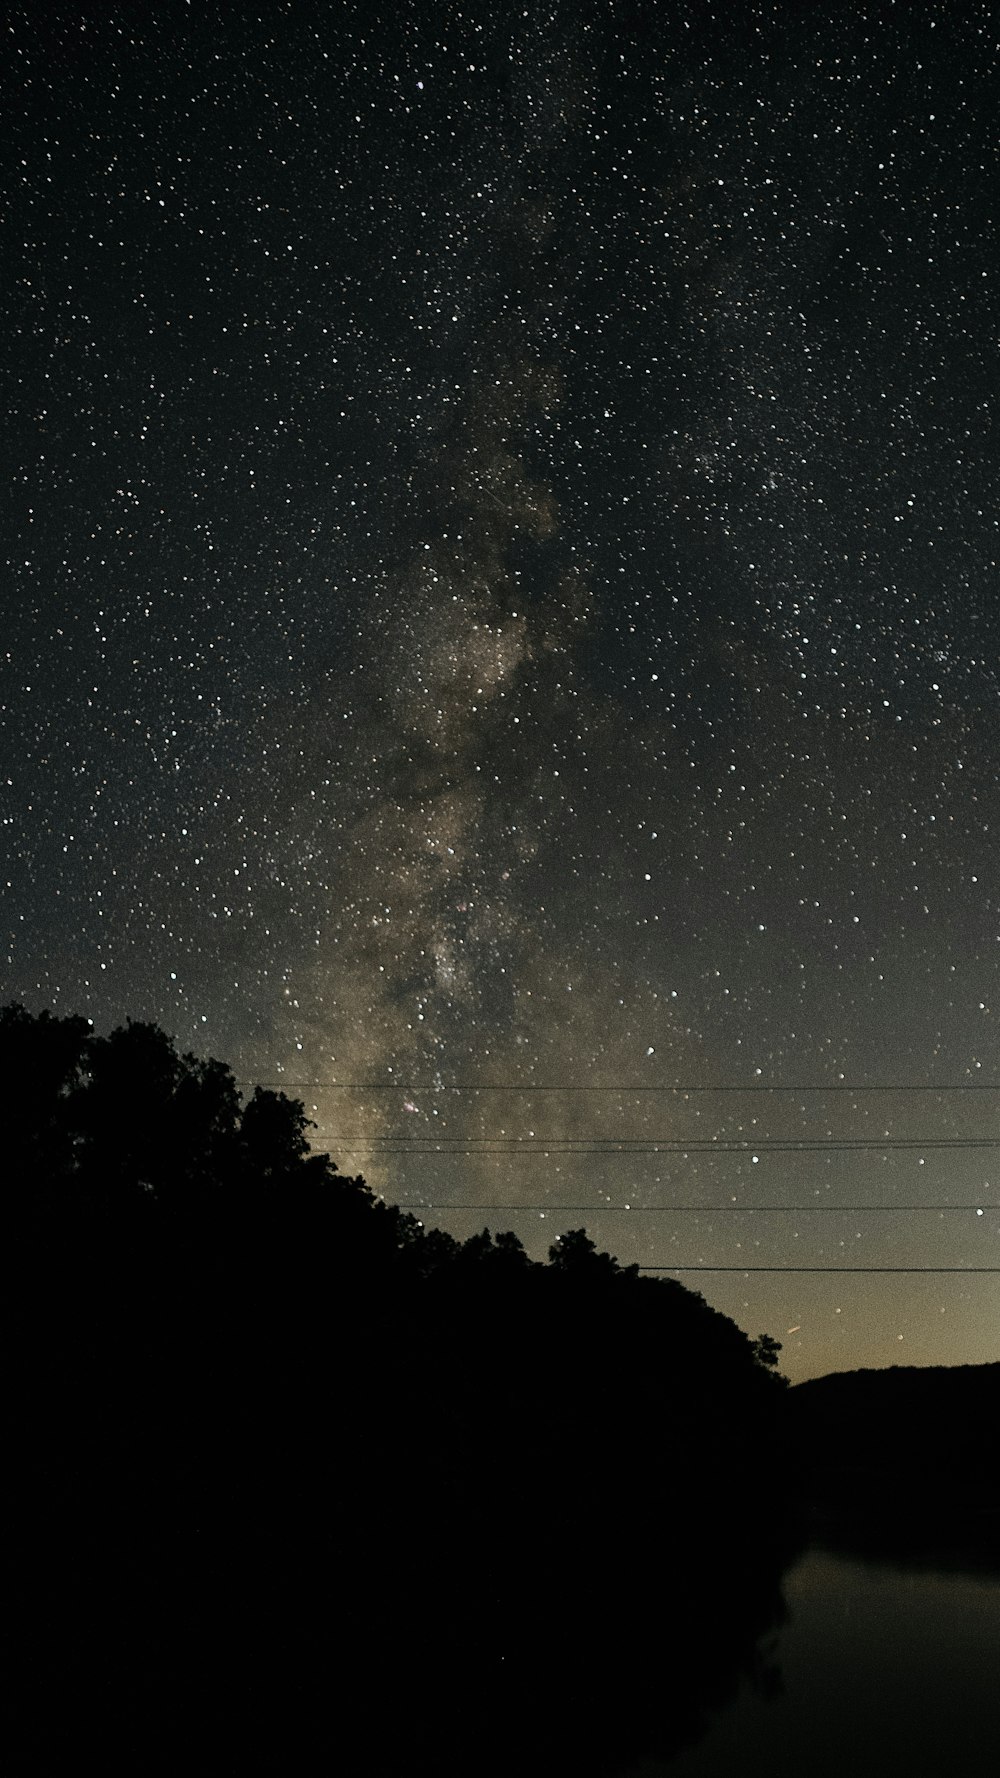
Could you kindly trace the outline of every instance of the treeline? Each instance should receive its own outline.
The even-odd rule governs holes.
[[[387,1204],[308,1149],[308,1120],[297,1101],[258,1089],[244,1104],[226,1067],[180,1054],[158,1028],[138,1023],[99,1038],[84,1020],[0,1011],[7,1228],[14,1313],[15,1467],[20,1486],[21,1770],[73,1770],[88,1753],[150,1772],[273,1770],[361,1758],[367,1772],[609,1768],[640,1752],[670,1752],[749,1671],[765,1684],[757,1638],[776,1617],[787,1517],[781,1491],[784,1392],[772,1340],[753,1341],[689,1289],[622,1266],[577,1230],[560,1235],[544,1264],[532,1261],[513,1234],[485,1231],[461,1243]]]

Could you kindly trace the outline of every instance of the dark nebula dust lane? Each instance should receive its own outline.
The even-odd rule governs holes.
[[[743,1325],[782,1337],[793,1374],[852,1364],[997,1358],[1000,1264],[997,1200],[1000,755],[997,451],[997,25],[987,5],[486,6],[190,8],[170,1],[120,12],[87,5],[12,12],[3,71],[4,567],[0,700],[4,997],[113,1024],[144,1017],[253,1080],[299,1082],[321,1146],[389,1196],[424,1205],[456,1232],[504,1222],[542,1252],[573,1205],[603,1245],[650,1265],[966,1268],[908,1273],[706,1273],[688,1278]]]

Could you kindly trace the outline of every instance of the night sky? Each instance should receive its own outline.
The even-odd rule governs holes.
[[[0,647],[3,999],[91,1016],[98,1029],[152,1018],[190,1049],[302,1096],[337,1164],[456,1233],[513,1226],[537,1255],[567,1226],[649,1266],[981,1268],[1000,1265],[997,1012],[1000,1001],[1000,607],[998,603],[998,28],[988,4],[697,5],[163,4],[12,9],[3,52],[3,631]],[[751,1333],[772,1332],[792,1377],[860,1364],[984,1361],[1000,1357],[1000,1274],[681,1272]]]

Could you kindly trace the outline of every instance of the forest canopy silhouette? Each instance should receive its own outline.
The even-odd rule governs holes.
[[[8,1212],[20,1227],[55,1242],[70,1227],[77,1239],[87,1228],[104,1243],[141,1239],[150,1265],[158,1259],[157,1241],[181,1234],[190,1250],[243,1241],[265,1226],[269,1239],[284,1233],[302,1242],[297,1261],[305,1269],[316,1262],[306,1237],[324,1238],[322,1262],[332,1272],[391,1277],[400,1288],[408,1281],[449,1280],[454,1287],[495,1285],[512,1292],[530,1276],[565,1310],[590,1300],[620,1316],[638,1312],[662,1316],[691,1342],[682,1367],[688,1376],[714,1365],[718,1381],[760,1388],[760,1374],[776,1367],[780,1346],[766,1334],[753,1342],[698,1295],[672,1281],[652,1280],[597,1249],[583,1229],[567,1231],[552,1244],[547,1267],[529,1259],[515,1233],[483,1231],[462,1243],[373,1194],[361,1177],[344,1178],[326,1154],[311,1154],[307,1132],[312,1126],[300,1101],[258,1086],[245,1104],[225,1064],[178,1053],[171,1039],[154,1024],[131,1022],[101,1038],[81,1016],[30,1015],[21,1005],[0,1008],[0,1079],[3,1083]]]
[[[12,1240],[25,1563],[26,1769],[60,1770],[92,1745],[125,1751],[146,1770],[175,1770],[195,1734],[259,1770],[363,1748],[367,1770],[456,1769],[469,1759],[540,1768],[558,1752],[595,1772],[624,1739],[665,1751],[698,1731],[705,1709],[758,1667],[757,1636],[778,1611],[783,1387],[774,1340],[752,1340],[692,1291],[600,1253],[582,1228],[562,1233],[545,1263],[531,1260],[514,1233],[486,1230],[461,1243],[381,1199],[308,1147],[309,1122],[299,1101],[259,1088],[244,1102],[226,1065],[180,1053],[157,1026],[133,1022],[103,1038],[83,1018],[0,1010],[7,1223]]]

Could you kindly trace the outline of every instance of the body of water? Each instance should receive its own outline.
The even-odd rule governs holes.
[[[699,1744],[656,1770],[674,1778],[866,1778],[935,1778],[952,1771],[964,1778],[993,1778],[1000,1768],[1000,1576],[925,1570],[810,1550],[789,1573],[783,1588],[789,1617],[769,1648],[782,1677],[777,1696],[765,1697],[746,1686]]]

